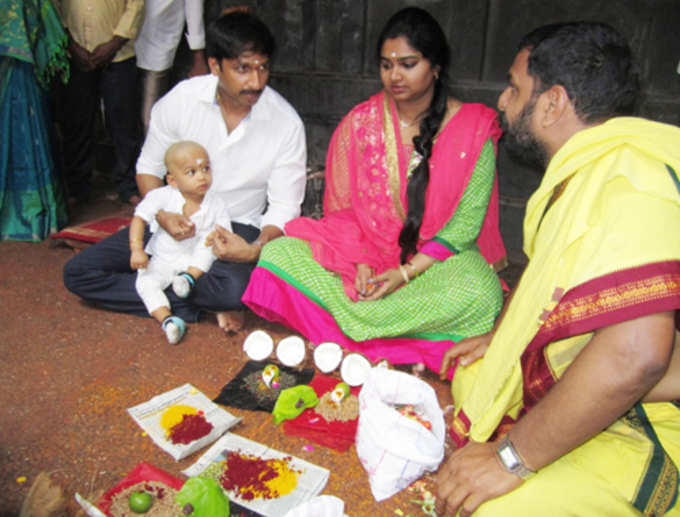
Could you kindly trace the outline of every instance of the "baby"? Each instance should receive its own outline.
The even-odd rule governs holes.
[[[137,271],[136,289],[147,310],[160,324],[170,344],[180,343],[186,331],[185,321],[172,314],[170,303],[164,291],[171,284],[176,295],[182,298],[188,297],[197,279],[210,268],[216,258],[211,249],[205,242],[207,236],[217,224],[231,231],[231,224],[226,205],[221,199],[209,191],[212,181],[209,157],[206,150],[200,145],[191,141],[180,141],[170,146],[165,155],[166,175],[167,186],[150,190],[137,207],[130,228],[131,268]],[[182,214],[190,219],[196,229],[193,237],[178,241],[155,222],[156,215],[160,210]],[[146,224],[150,224],[153,233],[148,243],[144,248],[144,232]]]

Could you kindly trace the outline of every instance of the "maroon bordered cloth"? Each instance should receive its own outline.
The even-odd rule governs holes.
[[[52,234],[50,238],[54,240],[61,241],[70,246],[78,248],[86,246],[100,241],[108,237],[122,229],[129,226],[132,218],[129,216],[118,216],[116,217],[107,217],[98,219],[77,225],[67,227],[57,233]]]

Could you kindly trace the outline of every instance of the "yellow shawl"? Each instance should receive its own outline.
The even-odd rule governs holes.
[[[515,418],[522,407],[522,376],[520,357],[560,298],[573,287],[611,272],[645,264],[680,259],[680,199],[677,186],[666,164],[680,174],[680,128],[637,118],[627,117],[612,119],[600,125],[576,133],[553,157],[540,186],[529,200],[524,223],[525,251],[530,260],[503,319],[484,358],[468,367],[457,369],[452,387],[457,414],[462,410],[470,423],[469,438],[476,441],[487,441],[505,414]],[[563,185],[568,180],[559,198],[548,206],[553,193]],[[566,361],[571,361],[577,350]]]

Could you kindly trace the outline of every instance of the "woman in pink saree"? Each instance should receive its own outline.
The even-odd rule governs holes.
[[[394,15],[383,30],[377,47],[384,90],[354,108],[340,123],[331,140],[327,156],[323,219],[318,220],[302,217],[287,223],[284,236],[265,245],[242,301],[263,318],[279,322],[306,336],[314,344],[332,340],[349,350],[361,352],[371,360],[387,359],[393,363],[423,363],[437,372],[444,352],[461,338],[490,330],[502,304],[502,289],[494,270],[505,263],[505,251],[498,228],[498,197],[495,170],[496,144],[500,134],[495,111],[480,104],[465,104],[446,95],[446,76],[450,53],[446,38],[437,22],[422,8],[405,8]]]

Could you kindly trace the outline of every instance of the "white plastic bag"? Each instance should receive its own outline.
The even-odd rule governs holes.
[[[428,384],[414,376],[403,372],[381,368],[372,368],[359,394],[360,409],[356,439],[356,450],[360,461],[368,473],[372,492],[377,502],[390,497],[421,477],[425,472],[436,470],[444,457],[445,426],[443,414],[434,391]],[[398,412],[395,405],[410,405],[432,425],[428,430],[423,424]]]

